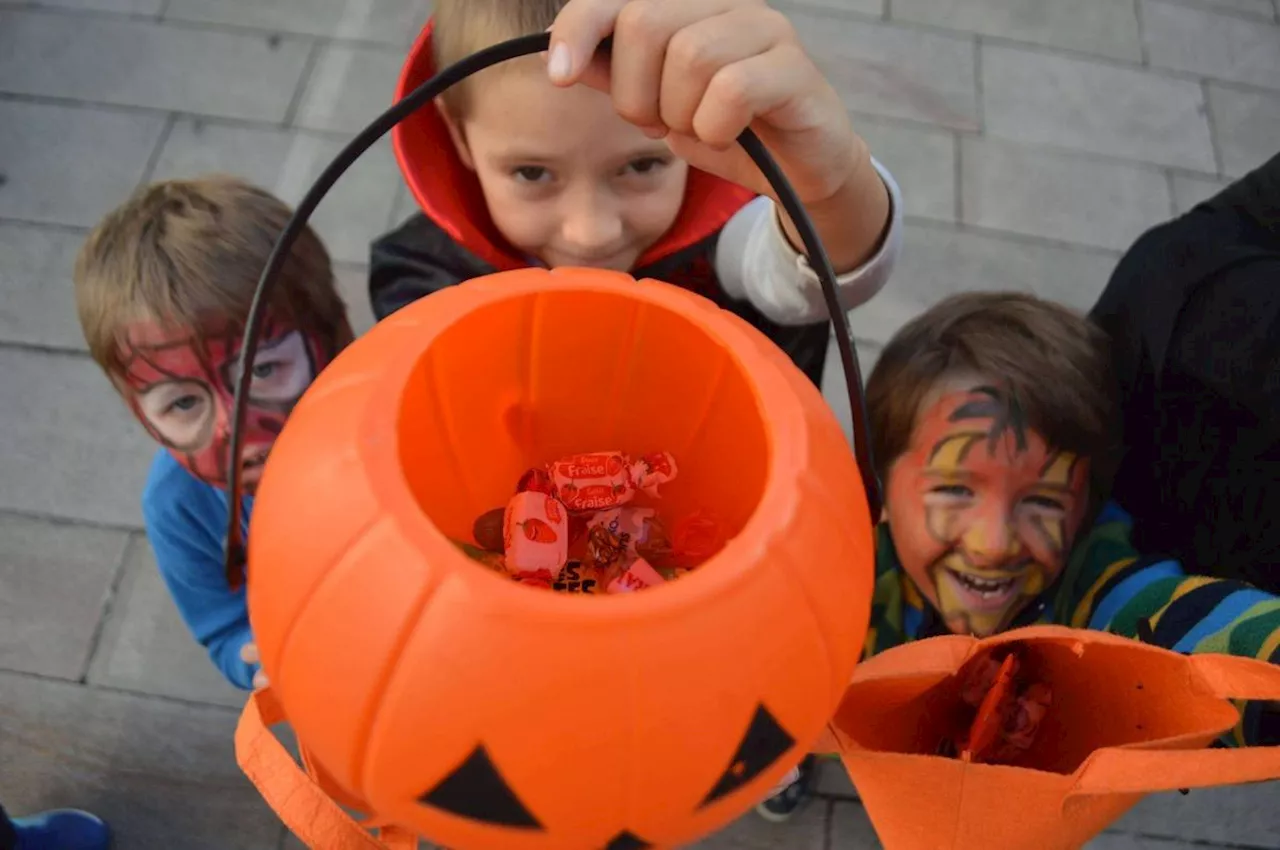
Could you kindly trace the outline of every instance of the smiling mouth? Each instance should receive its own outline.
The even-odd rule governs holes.
[[[983,578],[949,568],[945,569],[961,586],[985,599],[996,599],[1009,593],[1021,576],[996,579]]]

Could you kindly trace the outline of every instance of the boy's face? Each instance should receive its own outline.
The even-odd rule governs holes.
[[[131,327],[123,347],[125,370],[119,384],[129,405],[151,436],[170,450],[174,457],[196,477],[219,488],[229,486],[230,470],[228,463],[236,374],[241,344],[240,335],[229,332],[195,335],[189,330],[174,331],[152,323],[140,322]],[[254,375],[247,407],[242,453],[242,481],[246,492],[254,493],[265,460],[289,413],[321,369],[331,360],[334,347],[298,330],[267,319],[253,368]]]
[[[674,157],[663,141],[650,139],[615,113],[609,97],[585,86],[562,89],[551,84],[537,59],[479,77],[467,116],[459,123],[449,122],[462,159],[476,173],[494,225],[513,246],[551,266],[584,266],[626,271],[672,226],[682,206],[688,165]]]
[[[1049,447],[1039,433],[1027,427],[1019,407],[988,382],[968,381],[947,387],[927,400],[918,416],[909,449],[891,465],[887,485],[886,512],[901,565],[932,605],[942,614],[952,633],[986,636],[1006,629],[1016,614],[1058,578],[1083,519],[1087,497],[1088,459]]]

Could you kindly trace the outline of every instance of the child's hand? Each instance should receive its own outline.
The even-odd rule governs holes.
[[[735,139],[750,125],[783,169],[821,231],[837,270],[851,268],[865,260],[878,244],[889,219],[888,191],[870,163],[868,148],[853,129],[841,99],[804,50],[788,18],[757,0],[569,0],[555,21],[547,59],[549,75],[559,86],[582,82],[609,93],[619,114],[657,136],[664,136],[673,152],[692,165],[771,197],[773,191]],[[611,57],[592,57],[601,39],[614,33]],[[798,248],[797,233],[787,220],[788,235]]]
[[[243,645],[240,651],[240,657],[245,663],[255,665],[260,665],[260,657],[255,643],[250,642]],[[255,690],[266,687],[268,683],[267,678],[260,667],[253,675],[252,685]]]

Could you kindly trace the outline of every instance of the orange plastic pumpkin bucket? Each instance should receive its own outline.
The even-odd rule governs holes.
[[[1101,632],[1042,626],[1012,631],[987,639],[947,636],[906,644],[862,662],[831,724],[832,737],[883,844],[893,850],[1063,850],[1080,847],[1150,792],[1280,778],[1280,747],[1205,749],[1240,720],[1230,699],[1280,699],[1280,668],[1260,661],[1215,654],[1186,656]],[[1054,698],[1030,750],[1012,764],[981,764],[933,754],[952,731],[965,665],[996,647],[1017,646],[1032,678],[1051,687]]]
[[[250,543],[249,610],[266,672],[291,725],[334,783],[383,818],[453,848],[631,848],[680,845],[712,831],[749,809],[818,740],[850,679],[868,624],[873,562],[871,523],[857,466],[833,413],[806,377],[764,335],[701,297],[662,283],[596,270],[521,270],[478,279],[411,304],[356,341],[325,370],[295,409],[271,454],[257,494]],[[679,477],[663,489],[662,503],[674,516],[709,507],[724,521],[732,538],[720,553],[685,578],[641,593],[593,598],[534,590],[503,579],[460,553],[448,538],[467,539],[475,516],[505,501],[523,470],[573,452],[604,448],[638,453],[664,449],[682,460]]]

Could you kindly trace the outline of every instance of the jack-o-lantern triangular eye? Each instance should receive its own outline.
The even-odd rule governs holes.
[[[444,810],[452,814],[495,825],[542,830],[542,825],[523,805],[498,772],[483,746],[478,746],[465,761],[431,790],[419,797],[419,802]]]
[[[749,782],[770,766],[795,744],[795,739],[782,727],[762,703],[757,709],[745,734],[729,766],[715,786],[703,801],[700,807],[705,807]]]
[[[646,850],[654,846],[637,837],[628,831],[624,831],[616,836],[605,846],[604,850]]]

